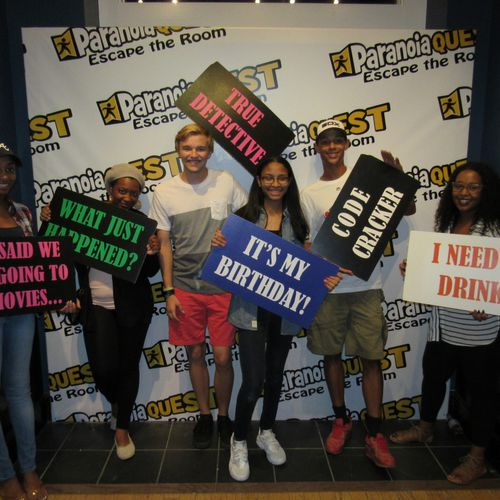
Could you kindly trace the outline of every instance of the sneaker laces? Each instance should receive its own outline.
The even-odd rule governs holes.
[[[237,462],[239,463],[248,461],[247,460],[247,449],[244,442],[233,441],[233,445],[231,451],[231,459],[233,462]]]
[[[271,431],[269,431],[264,434],[265,433],[261,433],[261,438],[267,447],[270,448],[275,451],[280,449],[281,446],[276,438],[274,433]]]
[[[334,423],[332,431],[333,431],[333,435],[336,437],[341,437],[347,430],[346,428],[347,424],[345,423],[340,419],[336,419]]]

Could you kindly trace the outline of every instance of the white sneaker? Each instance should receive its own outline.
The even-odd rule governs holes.
[[[286,454],[284,450],[276,438],[275,434],[270,430],[259,430],[256,440],[258,447],[265,451],[268,460],[271,464],[276,465],[283,465],[286,461]]]
[[[248,453],[246,441],[236,441],[233,434],[230,440],[230,450],[229,473],[232,478],[237,481],[246,481],[249,477],[250,472],[248,460]]]

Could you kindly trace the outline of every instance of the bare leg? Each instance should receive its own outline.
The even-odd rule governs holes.
[[[363,371],[362,390],[368,414],[372,417],[381,418],[381,410],[383,391],[383,383],[381,366],[379,360],[372,360],[362,359]]]
[[[209,377],[208,370],[205,359],[206,347],[204,343],[188,346],[186,347],[190,364],[189,372],[193,389],[196,395],[201,414],[210,414],[209,395]]]
[[[18,477],[14,477],[3,481],[0,484],[0,493],[2,496],[2,498],[25,498],[25,493],[22,487],[17,478]]]
[[[342,406],[345,404],[344,393],[344,371],[340,353],[337,355],[324,355],[324,367],[325,377],[331,400],[334,406]]]
[[[219,346],[213,346],[215,362],[215,370],[214,383],[219,416],[227,416],[231,397],[234,377],[234,372],[232,364],[231,347]]]

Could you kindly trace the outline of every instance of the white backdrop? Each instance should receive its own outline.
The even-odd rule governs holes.
[[[428,313],[426,306],[401,301],[402,284],[397,265],[405,255],[409,229],[431,230],[436,201],[450,173],[466,156],[474,44],[471,31],[297,29],[124,27],[120,28],[24,28],[25,63],[37,208],[49,203],[58,184],[104,200],[103,171],[114,163],[129,162],[142,170],[147,179],[142,208],[147,214],[152,191],[159,182],[178,173],[180,167],[174,151],[174,135],[188,120],[173,104],[177,96],[210,64],[217,60],[253,91],[292,129],[296,138],[286,150],[301,188],[317,179],[322,169],[313,147],[317,120],[332,117],[345,121],[353,146],[347,151],[347,164],[354,165],[360,153],[380,156],[380,149],[390,149],[423,185],[417,193],[417,215],[403,219],[382,260],[386,301],[384,305],[390,331],[386,356],[382,363],[385,382],[384,411],[385,418],[417,418],[420,397],[421,357],[427,331]],[[169,345],[160,275],[151,280],[156,300],[156,312],[145,343],[141,366],[141,383],[134,416],[135,420],[194,419],[198,409],[188,378],[185,350]],[[109,417],[109,406],[94,387],[85,352],[81,327],[71,327],[63,316],[51,311],[46,318],[53,420],[103,421]],[[332,412],[322,372],[322,359],[307,352],[304,338],[297,338],[289,355],[278,418],[328,418]],[[358,358],[345,360],[347,403],[357,417],[364,409],[360,386],[361,374]],[[247,189],[250,185],[250,175],[217,145],[209,165],[232,172]],[[233,348],[236,375],[231,415],[239,382],[238,347]]]

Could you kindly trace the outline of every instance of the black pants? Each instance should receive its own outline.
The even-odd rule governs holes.
[[[275,421],[276,417],[283,378],[283,372],[293,336],[280,334],[281,318],[268,312],[259,310],[258,321],[259,326],[257,331],[239,330],[239,343],[240,363],[242,374],[242,384],[238,393],[235,417],[234,430],[235,440],[247,440],[247,435],[253,412],[257,401],[264,389],[263,407],[260,422],[260,429],[271,429]]]
[[[131,325],[123,324],[115,311],[92,305],[84,330],[84,336],[87,354],[96,385],[99,390],[111,404],[116,404],[118,408],[117,419],[117,427],[121,429],[129,429],[130,417],[137,394],[139,385],[139,365],[142,349],[149,325],[149,323]]]
[[[428,342],[425,349],[423,360],[422,402],[421,419],[427,422],[435,422],[446,392],[446,383],[455,371],[459,371],[471,395],[471,406],[470,410],[471,430],[470,438],[474,446],[485,447],[493,434],[495,422],[496,388],[500,349],[500,343],[498,338],[494,343],[486,346],[467,347],[451,345],[444,342]]]

